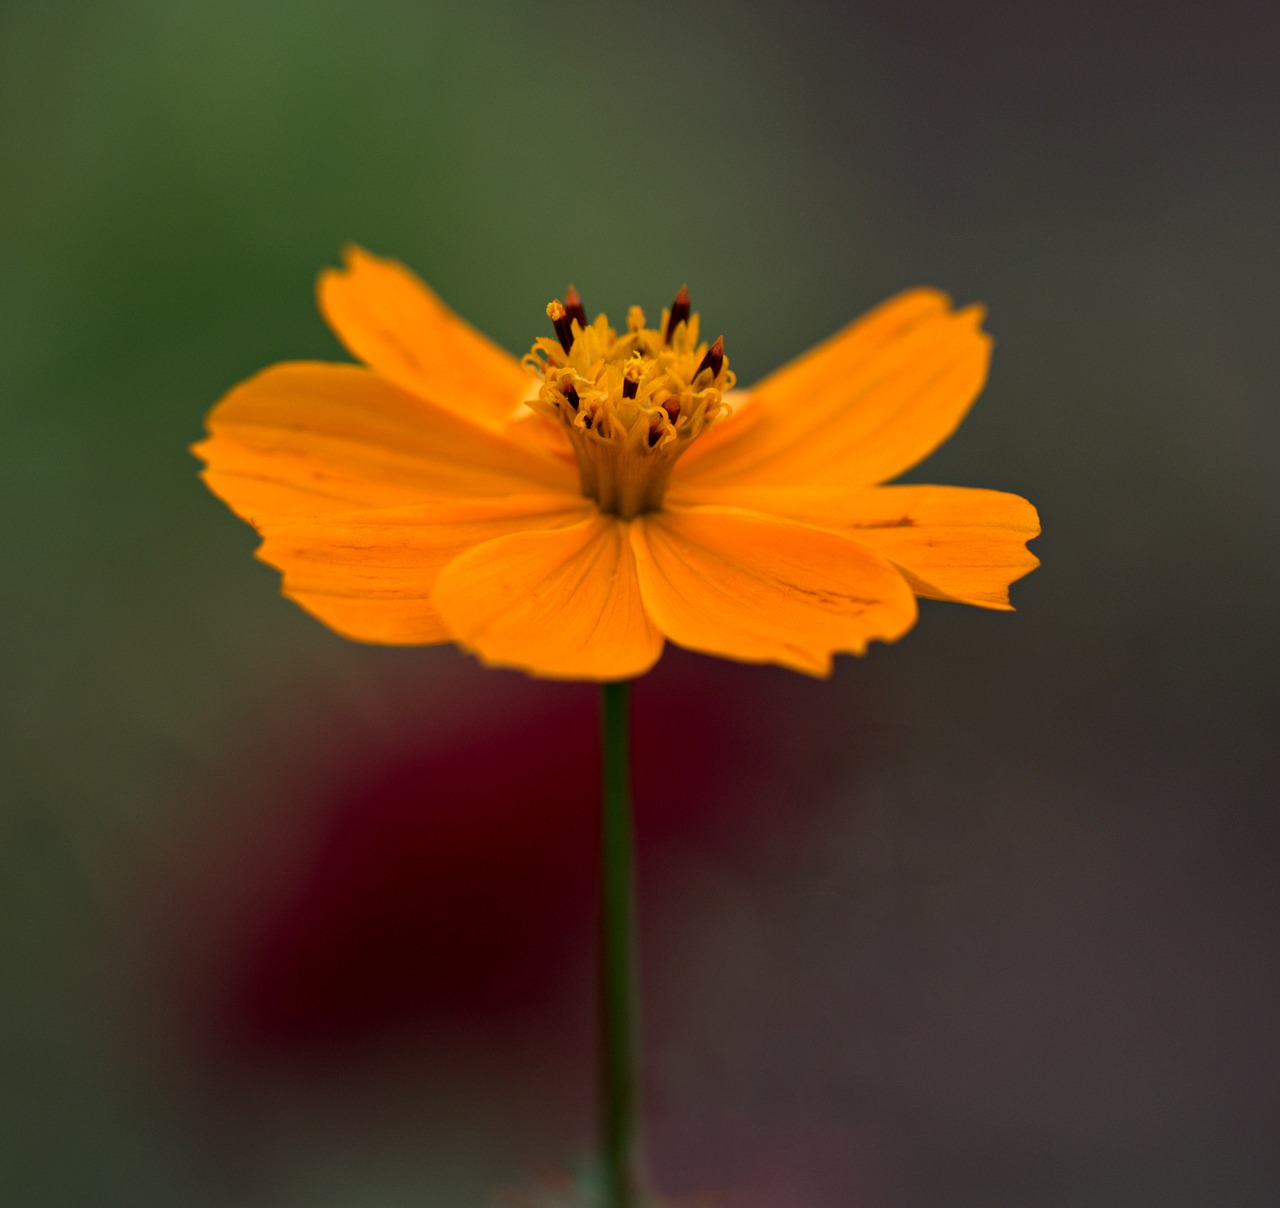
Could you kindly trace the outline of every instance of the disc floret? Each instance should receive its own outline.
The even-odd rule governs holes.
[[[546,308],[557,338],[538,338],[523,362],[544,380],[531,408],[563,426],[578,463],[583,494],[595,500],[602,511],[628,518],[659,508],[674,464],[693,440],[729,413],[722,395],[735,384],[720,337],[711,346],[699,341],[699,316],[691,310],[687,291],[683,286],[657,328],[649,328],[643,311],[635,306],[629,308],[626,333],[616,333],[603,313],[588,325],[578,292],[570,287],[563,302],[554,299]]]

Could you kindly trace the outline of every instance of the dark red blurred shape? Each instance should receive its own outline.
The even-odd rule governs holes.
[[[482,1023],[526,1013],[589,957],[594,938],[598,771],[596,693],[590,686],[550,686],[491,676],[484,688],[494,699],[462,733],[436,731],[430,739],[388,737],[357,751],[329,739],[321,747],[332,787],[304,811],[314,833],[298,838],[315,856],[251,914],[225,958],[231,966],[214,978],[216,1031],[236,1049],[273,1052],[349,1045],[430,1018]],[[737,785],[772,777],[787,791],[779,806],[793,826],[796,801],[817,769],[830,770],[831,751],[816,759],[813,747],[830,740],[830,697],[770,672],[677,656],[636,687],[633,725],[635,783],[641,864],[672,842],[715,841],[717,818],[732,827]],[[848,745],[847,714],[840,725]]]
[[[563,702],[550,714],[524,716],[492,733],[463,739],[434,750],[378,750],[371,759],[353,753],[327,799],[316,803],[319,849],[295,896],[258,921],[259,934],[249,936],[234,1010],[255,1040],[273,1045],[332,1040],[400,1023],[426,1009],[462,1014],[500,1010],[540,991],[561,960],[565,928],[580,930],[591,903],[592,797],[596,768],[590,729],[591,700]]]

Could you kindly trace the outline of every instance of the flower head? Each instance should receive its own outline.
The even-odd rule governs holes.
[[[582,494],[594,500],[602,512],[628,519],[660,509],[673,469],[688,445],[729,412],[722,395],[735,383],[725,357],[722,337],[709,347],[698,342],[699,318],[691,312],[686,288],[682,288],[657,329],[648,329],[640,307],[631,307],[626,334],[615,333],[603,314],[588,326],[576,290],[569,288],[569,306],[555,299],[546,309],[556,331],[556,339],[538,339],[523,362],[543,384],[529,406],[561,428],[578,464]]]
[[[826,675],[833,655],[900,638],[916,622],[916,595],[1008,610],[1008,585],[1038,565],[1024,544],[1040,530],[1033,506],[1013,494],[957,487],[880,485],[922,460],[957,427],[985,381],[990,347],[976,306],[954,311],[945,295],[923,288],[900,294],[747,391],[737,391],[723,339],[707,344],[683,287],[654,328],[635,306],[619,331],[602,314],[591,321],[573,288],[546,308],[551,330],[520,362],[471,329],[402,266],[351,248],[344,269],[322,273],[318,298],[329,324],[363,365],[287,363],[271,367],[233,389],[208,416],[208,438],[196,446],[208,486],[263,535],[259,556],[283,573],[283,592],[339,633],[364,641],[398,644],[458,643],[488,663],[560,678],[615,680],[640,675],[656,662],[666,640],[706,653]]]

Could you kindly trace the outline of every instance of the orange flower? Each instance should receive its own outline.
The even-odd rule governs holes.
[[[233,389],[210,413],[207,439],[196,446],[209,487],[263,535],[259,557],[283,573],[283,592],[341,635],[395,645],[456,642],[487,663],[559,678],[621,681],[653,666],[666,641],[711,654],[827,675],[835,652],[862,653],[870,640],[897,640],[915,624],[916,595],[1008,610],[1008,585],[1038,565],[1024,543],[1039,532],[1036,510],[1020,497],[983,489],[882,484],[922,460],[957,427],[985,381],[990,349],[977,306],[953,311],[946,296],[924,288],[902,293],[749,390],[737,392],[722,341],[706,346],[684,289],[655,329],[635,306],[621,334],[602,315],[590,324],[575,291],[547,307],[556,339],[539,339],[521,363],[465,324],[405,268],[352,247],[344,269],[321,274],[318,299],[325,318],[363,366],[303,362],[276,364]]]

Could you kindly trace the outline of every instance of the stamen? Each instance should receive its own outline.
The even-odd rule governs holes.
[[[673,302],[664,334],[664,342],[669,343],[676,328],[682,322],[687,322],[691,313],[691,306],[687,287],[682,285]]]
[[[724,359],[724,351],[723,336],[720,336],[708,349],[698,366],[694,374],[695,380],[699,373],[706,369],[710,369],[713,381],[720,373]]]
[[[631,399],[636,397],[639,383],[644,371],[644,365],[642,359],[634,358],[625,365],[622,392],[623,397]]]
[[[561,427],[577,463],[583,496],[594,500],[604,514],[629,520],[661,507],[675,465],[693,441],[723,419],[728,409],[721,396],[735,384],[722,337],[709,345],[699,340],[699,317],[692,312],[688,289],[683,285],[655,328],[649,327],[641,307],[629,308],[626,332],[616,332],[603,314],[587,325],[582,298],[572,285],[545,308],[555,332],[554,338],[537,338],[523,364],[543,379],[537,397],[529,402],[534,411]]]
[[[573,338],[566,308],[557,298],[547,305],[546,312],[553,324],[557,337],[566,353],[570,352],[573,344]]]
[[[575,319],[584,330],[588,326],[586,314],[580,295],[571,283],[567,288],[564,303],[567,319],[572,323]]]

